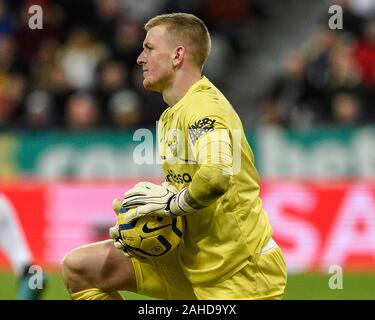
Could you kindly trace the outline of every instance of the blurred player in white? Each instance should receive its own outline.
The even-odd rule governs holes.
[[[33,261],[33,257],[17,217],[16,211],[11,203],[4,194],[0,193],[0,249],[3,249],[12,266],[12,268],[19,280],[18,285],[17,299],[22,300],[36,300],[40,298],[43,289],[34,288],[30,288],[29,283],[30,276],[33,276],[28,272]]]

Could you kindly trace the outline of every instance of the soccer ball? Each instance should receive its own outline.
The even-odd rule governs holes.
[[[118,225],[120,237],[118,239],[126,249],[125,250],[131,255],[143,258],[155,258],[163,256],[169,253],[178,246],[183,236],[185,224],[183,217],[167,217],[145,216],[134,220],[129,223],[125,223],[125,213],[120,213],[118,217]]]

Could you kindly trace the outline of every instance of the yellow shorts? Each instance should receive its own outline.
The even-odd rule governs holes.
[[[276,247],[259,255],[257,258],[251,256],[245,266],[231,277],[224,281],[207,286],[192,286],[184,275],[177,258],[177,251],[163,257],[145,263],[133,258],[132,260],[135,271],[138,289],[138,293],[161,299],[173,299],[177,300],[182,299],[190,300],[194,299],[209,300],[223,300],[230,299],[237,300],[244,299],[248,300],[257,299],[282,299],[286,284],[287,276],[285,260],[280,248]]]
[[[195,300],[197,299],[190,283],[185,276],[179,263],[178,255],[178,251],[176,250],[164,257],[164,256],[154,259],[149,259],[146,263],[135,258],[131,258],[135,272],[137,285],[137,292],[144,295],[161,299],[176,300]]]

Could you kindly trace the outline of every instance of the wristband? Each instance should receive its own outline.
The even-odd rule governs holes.
[[[188,189],[185,187],[172,197],[170,202],[169,205],[169,210],[173,215],[177,216],[186,215],[194,212],[198,209],[193,208],[186,200],[186,199],[190,198],[185,194],[188,193]]]

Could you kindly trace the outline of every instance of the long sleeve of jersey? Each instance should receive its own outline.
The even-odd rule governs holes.
[[[197,140],[193,148],[194,156],[200,167],[194,176],[192,181],[188,189],[191,196],[196,202],[202,206],[208,206],[225,193],[229,186],[232,173],[232,165],[233,161],[232,156],[232,144],[230,140],[229,131],[223,128],[224,129],[217,129],[207,133]]]

